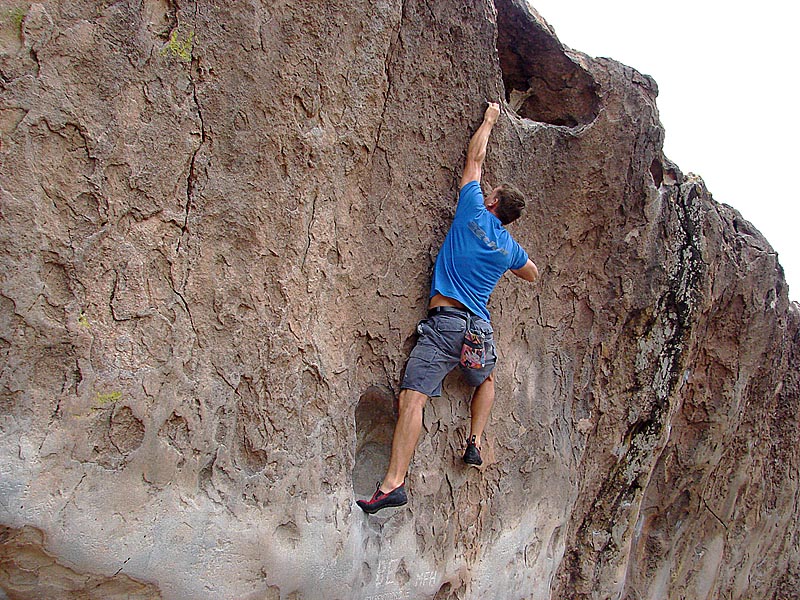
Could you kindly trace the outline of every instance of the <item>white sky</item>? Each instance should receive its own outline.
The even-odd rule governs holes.
[[[636,0],[528,0],[551,25],[564,45],[587,54],[612,58],[654,77],[659,87],[658,108],[666,133],[664,152],[683,172],[700,174],[716,201],[736,207],[768,240],[778,254],[790,287],[789,298],[800,301],[800,232],[798,228],[800,196],[791,174],[800,170],[800,137],[798,85],[800,48],[800,3],[789,0],[762,0],[752,3],[711,0],[671,0],[667,3]]]

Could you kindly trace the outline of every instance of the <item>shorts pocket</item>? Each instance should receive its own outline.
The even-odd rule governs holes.
[[[486,351],[486,365],[493,365],[497,362],[497,357],[496,348],[493,340],[487,340],[485,345]]]
[[[466,322],[463,318],[455,316],[440,316],[435,321],[435,330],[441,333],[450,332],[466,332]]]
[[[478,331],[483,334],[486,339],[492,338],[493,333],[493,329],[490,323],[487,322],[482,319],[473,319],[472,324],[472,328]]]
[[[409,359],[413,358],[428,362],[432,362],[437,358],[438,354],[437,349],[433,346],[427,343],[417,343],[409,355]]]

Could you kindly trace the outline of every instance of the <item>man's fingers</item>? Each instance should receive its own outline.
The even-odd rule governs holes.
[[[499,103],[493,102],[489,102],[487,108],[485,112],[485,117],[495,120],[500,116],[500,110]]]

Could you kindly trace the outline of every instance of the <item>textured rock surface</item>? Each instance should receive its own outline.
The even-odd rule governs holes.
[[[784,599],[800,597],[799,466],[800,313],[790,302],[775,252],[737,212],[713,200],[699,178],[684,175],[663,156],[654,81],[625,66],[565,50],[539,16],[514,0],[481,1],[262,2],[54,1],[4,3],[0,44],[0,230],[2,286],[0,290],[0,587],[9,598],[526,598],[711,598]],[[424,432],[409,478],[411,505],[386,515],[365,518],[352,499],[371,492],[385,465],[393,422],[393,397],[425,298],[433,259],[449,223],[466,145],[488,100],[505,96],[508,108],[492,136],[485,184],[512,181],[530,196],[530,211],[512,230],[542,269],[539,284],[502,280],[491,304],[499,340],[498,399],[488,433],[485,468],[467,472],[458,461],[467,421],[469,390],[454,376],[424,414]]]

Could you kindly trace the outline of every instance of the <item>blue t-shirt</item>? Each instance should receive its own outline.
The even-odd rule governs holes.
[[[431,289],[431,298],[438,293],[457,300],[474,314],[488,321],[490,317],[487,306],[490,297],[500,278],[508,269],[520,269],[528,262],[528,255],[502,225],[499,219],[485,208],[483,194],[478,181],[471,181],[461,188],[458,204],[453,222],[436,259]]]

